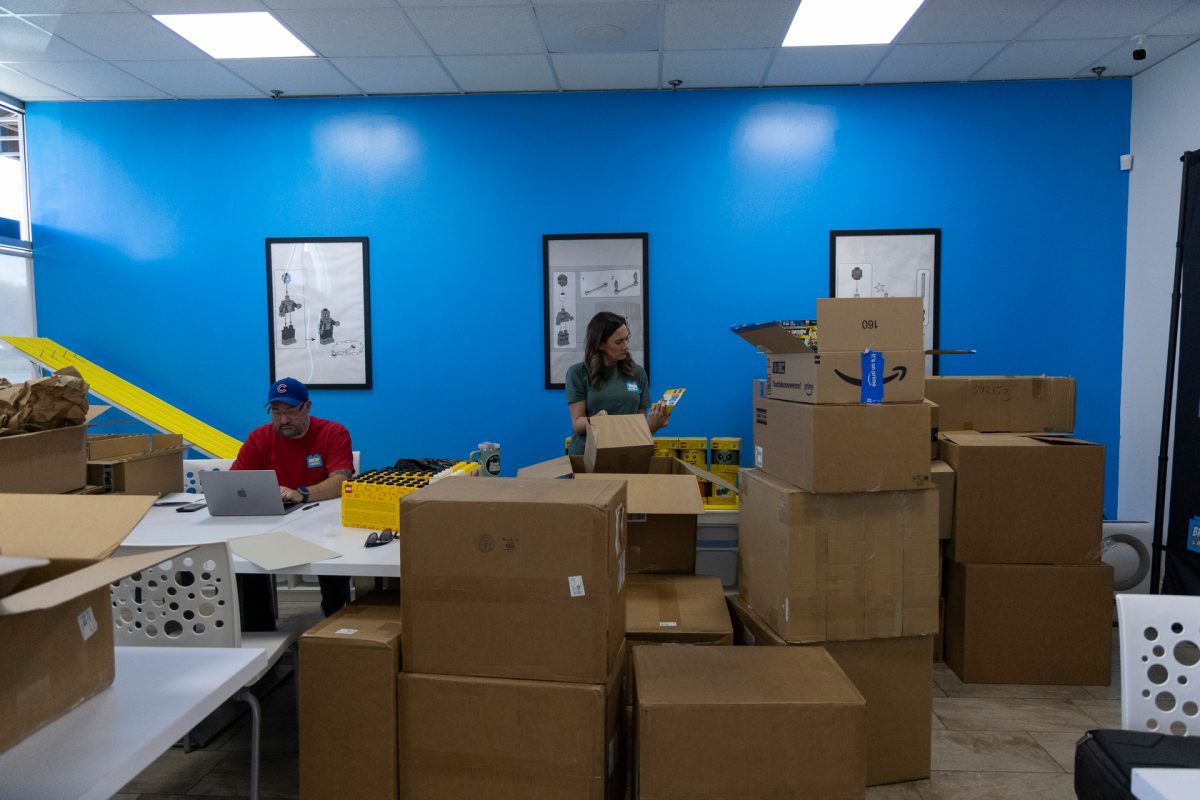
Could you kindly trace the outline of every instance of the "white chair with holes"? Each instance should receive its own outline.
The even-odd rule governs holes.
[[[231,552],[227,541],[200,545],[176,558],[125,578],[111,587],[115,644],[121,646],[259,647],[267,652],[267,666],[235,696],[249,705],[251,713],[251,798],[258,798],[261,710],[257,699],[249,688],[269,671],[295,639],[295,634],[286,632],[242,633]],[[117,554],[127,554],[141,548],[121,547]]]
[[[1120,647],[1122,728],[1177,735],[1200,735],[1200,597],[1190,596],[1125,594],[1117,596]]]

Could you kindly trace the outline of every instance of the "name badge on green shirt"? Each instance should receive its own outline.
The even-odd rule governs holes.
[[[626,387],[628,392],[636,393],[640,393],[640,387],[637,382],[633,381],[626,381]]]

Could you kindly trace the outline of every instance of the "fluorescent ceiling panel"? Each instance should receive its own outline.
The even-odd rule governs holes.
[[[924,0],[802,0],[783,43],[783,47],[885,44],[891,43],[920,6]]]
[[[245,58],[281,58],[315,56],[313,52],[268,12],[239,12],[233,13],[153,15],[157,20],[214,58],[222,59]]]

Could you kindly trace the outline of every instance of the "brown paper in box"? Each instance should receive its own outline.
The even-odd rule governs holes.
[[[67,367],[48,377],[6,387],[0,388],[0,435],[32,432],[82,424],[86,418],[88,407],[87,395],[89,386],[74,367]]]

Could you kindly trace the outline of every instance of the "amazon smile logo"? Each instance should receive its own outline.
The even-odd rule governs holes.
[[[892,373],[883,379],[882,383],[886,384],[894,380],[903,380],[907,374],[907,368],[901,365],[893,368]],[[862,386],[862,379],[849,376],[837,369],[834,369],[835,374],[842,380],[847,383],[856,386]]]

